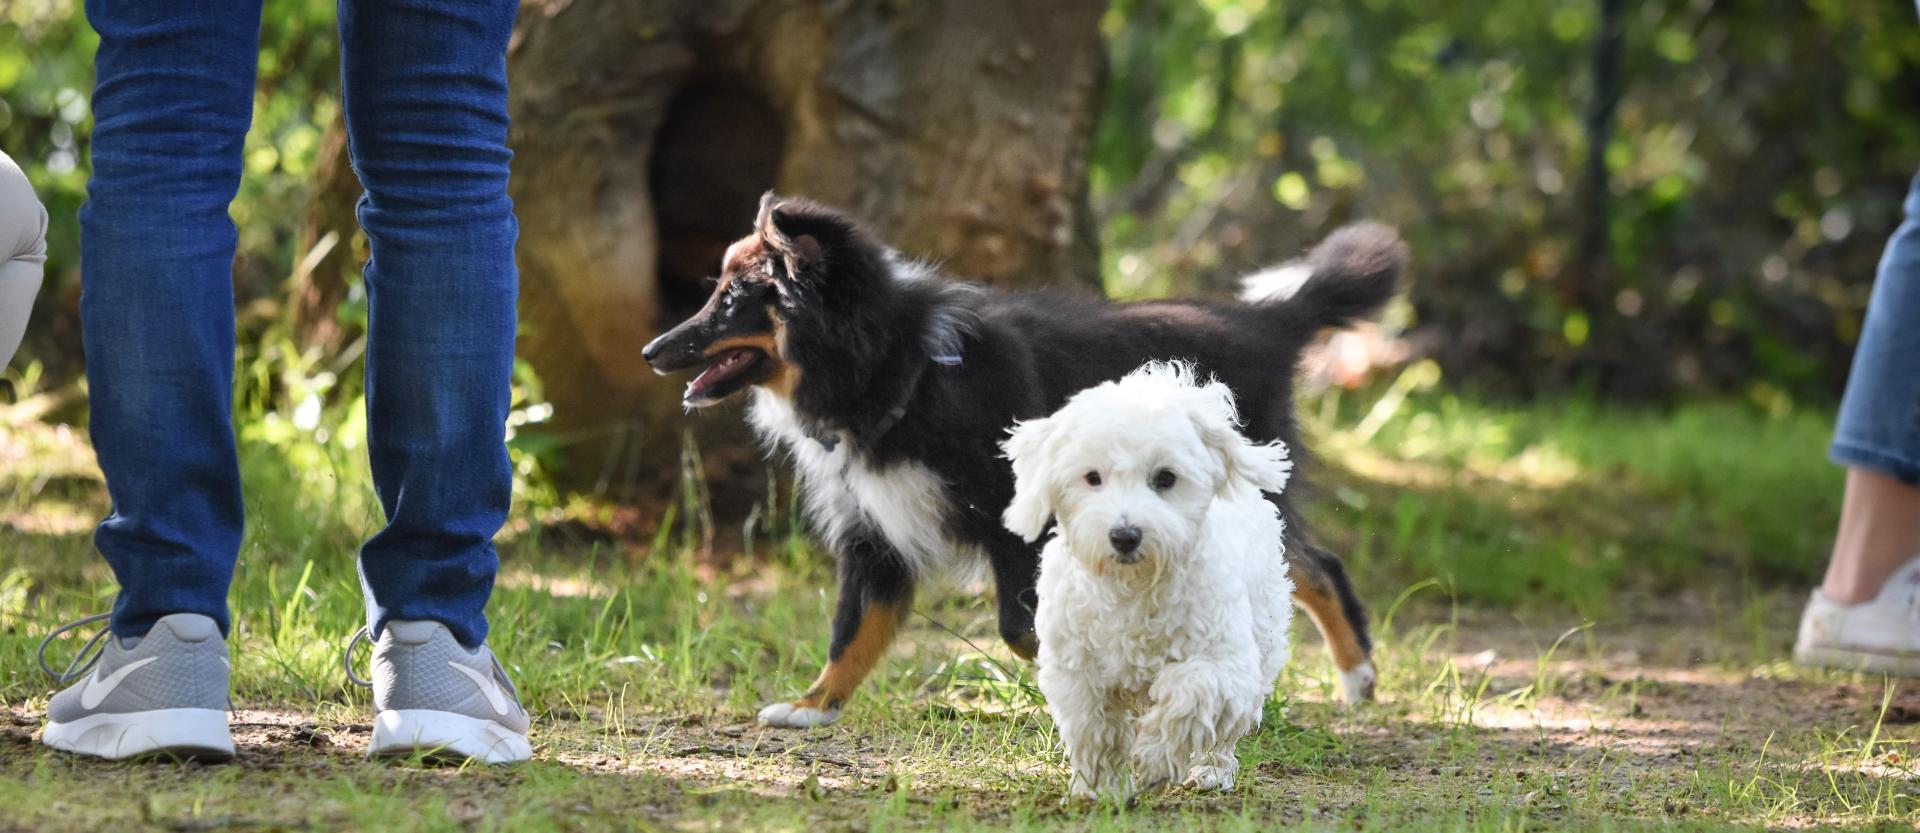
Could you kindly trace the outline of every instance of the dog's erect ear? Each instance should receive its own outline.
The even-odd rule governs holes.
[[[777,258],[782,269],[775,271],[778,277],[797,280],[807,273],[820,259],[823,248],[818,238],[797,228],[794,215],[782,206],[782,202],[773,191],[768,191],[762,197],[756,222],[756,229],[766,247]]]
[[[1238,430],[1238,419],[1232,392],[1225,384],[1215,381],[1198,387],[1199,406],[1194,411],[1194,420],[1204,443],[1222,458],[1225,473],[1218,486],[1221,492],[1237,482],[1263,492],[1278,492],[1284,489],[1292,469],[1289,450],[1284,442],[1255,443]]]
[[[1015,493],[1002,518],[1005,527],[1029,542],[1039,539],[1054,511],[1054,487],[1049,478],[1057,428],[1050,418],[1041,418],[1018,423],[1010,430],[1010,437],[1001,445],[1005,455],[1012,463],[1015,479]]]

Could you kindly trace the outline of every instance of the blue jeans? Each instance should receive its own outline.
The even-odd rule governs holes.
[[[518,4],[515,0],[341,0],[339,9],[344,107],[351,158],[365,190],[357,208],[373,254],[364,274],[369,306],[366,377],[370,469],[388,523],[360,552],[360,570],[376,635],[388,619],[440,620],[469,647],[482,642],[497,559],[491,543],[509,508],[511,474],[504,438],[519,290],[513,250],[519,231],[508,194],[506,47]],[[236,321],[231,276],[237,233],[227,213],[242,172],[242,149],[252,110],[262,0],[86,0],[86,14],[99,35],[89,198],[81,213],[84,290],[81,305],[91,398],[91,431],[113,506],[94,538],[121,585],[110,626],[117,636],[142,635],[161,615],[200,612],[229,627],[226,598],[243,532],[244,515],[231,416]]]
[[[1875,471],[1910,484],[1920,484],[1920,176],[1916,177],[1903,206],[1907,216],[1886,247],[1871,294],[1865,325],[1853,359],[1830,454],[1835,463]]]

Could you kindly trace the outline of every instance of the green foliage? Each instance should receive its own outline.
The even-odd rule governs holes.
[[[1526,407],[1493,406],[1428,389],[1401,399],[1330,393],[1312,423],[1322,435],[1313,447],[1338,463],[1321,478],[1331,487],[1308,510],[1322,530],[1350,530],[1352,545],[1343,549],[1363,586],[1393,587],[1435,577],[1463,602],[1511,608],[1547,600],[1596,617],[1609,612],[1621,596],[1643,593],[1666,598],[1710,577],[1760,586],[1816,584],[1839,510],[1843,472],[1823,459],[1833,420],[1829,412],[1774,414],[1740,404],[1714,403],[1650,410],[1601,405],[1582,398],[1540,401]],[[1416,365],[1407,375],[1418,375],[1431,365]]]
[[[64,379],[77,375],[80,353],[77,321],[62,312],[71,309],[80,288],[78,211],[85,198],[92,114],[88,105],[93,81],[92,60],[98,41],[77,0],[18,0],[0,5],[0,148],[19,162],[49,212],[47,278],[22,355],[44,361],[53,377]],[[245,140],[243,180],[231,210],[240,234],[234,281],[241,303],[272,295],[291,271],[312,168],[325,128],[337,112],[338,64],[332,0],[276,0],[265,9],[253,124]]]
[[[49,272],[55,276],[50,294],[60,293],[59,275],[74,268],[78,261],[77,211],[84,200],[87,172],[85,142],[91,128],[90,97],[93,55],[99,39],[79,13],[78,3],[71,0],[27,0],[8,4],[0,13],[0,147],[23,168],[49,212]]]
[[[1838,390],[1880,247],[1900,217],[1899,204],[1920,152],[1911,104],[1920,92],[1920,24],[1911,5],[1848,0],[1738,4],[1678,1],[1625,5],[1622,98],[1604,156],[1611,180],[1609,216],[1589,219],[1579,210],[1598,0],[1519,0],[1466,4],[1381,0],[1331,5],[1288,0],[1116,0],[1106,20],[1114,68],[1094,158],[1093,193],[1105,220],[1108,286],[1122,295],[1223,286],[1237,273],[1288,257],[1338,223],[1372,215],[1402,226],[1414,247],[1414,320],[1435,334],[1442,364],[1486,387],[1526,391],[1580,381],[1631,394],[1704,387],[1770,395]],[[1589,221],[1604,222],[1612,244],[1599,308],[1576,302],[1580,232]]]
[[[1110,289],[1121,296],[1225,289],[1237,273],[1288,257],[1339,222],[1373,215],[1403,226],[1417,253],[1411,304],[1395,321],[1427,329],[1449,374],[1491,390],[1522,392],[1588,383],[1604,393],[1649,394],[1688,389],[1729,390],[1777,402],[1835,392],[1858,331],[1878,249],[1900,216],[1900,199],[1920,153],[1920,131],[1909,111],[1920,90],[1920,31],[1912,7],[1866,0],[1771,0],[1753,5],[1670,0],[1627,8],[1618,117],[1603,154],[1612,186],[1607,216],[1584,217],[1579,204],[1599,0],[1497,0],[1490,5],[1373,0],[1331,6],[1291,0],[1115,0],[1102,25],[1112,47],[1111,75],[1090,169]],[[0,147],[20,161],[51,210],[50,280],[23,355],[44,361],[51,380],[73,379],[78,369],[78,331],[70,312],[78,286],[78,207],[84,198],[93,36],[75,0],[19,0],[0,10]],[[265,7],[255,123],[245,146],[246,175],[232,210],[242,234],[235,282],[242,301],[273,296],[293,267],[310,172],[325,128],[337,115],[337,51],[331,1],[289,0]],[[1597,301],[1580,301],[1580,234],[1596,223],[1610,240]]]

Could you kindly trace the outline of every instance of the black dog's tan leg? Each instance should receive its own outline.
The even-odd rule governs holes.
[[[1376,674],[1371,661],[1371,640],[1367,631],[1366,614],[1352,588],[1344,567],[1336,555],[1320,547],[1295,539],[1289,546],[1289,572],[1294,584],[1293,600],[1312,617],[1340,674],[1340,696],[1344,703],[1353,704],[1373,699]]]
[[[911,605],[914,582],[898,556],[883,547],[864,542],[849,547],[840,564],[840,585],[829,648],[829,661],[813,685],[797,700],[769,705],[759,713],[760,722],[786,728],[803,728],[834,723],[846,701],[884,657]]]
[[[883,658],[894,640],[903,612],[900,605],[886,602],[870,602],[847,634],[837,627],[830,649],[830,659],[815,682],[801,698],[794,702],[796,706],[838,710]]]

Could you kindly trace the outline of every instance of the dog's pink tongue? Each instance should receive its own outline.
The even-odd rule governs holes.
[[[690,399],[695,398],[708,388],[709,376],[714,372],[711,367],[699,374],[688,383],[685,393],[685,398]]]
[[[722,375],[722,364],[716,364],[704,370],[689,382],[686,393],[689,398],[696,397],[711,388],[716,378]]]
[[[686,393],[687,398],[696,397],[712,387],[714,383],[738,367],[746,359],[747,351],[737,350],[728,353],[719,360],[710,365],[689,382]]]

